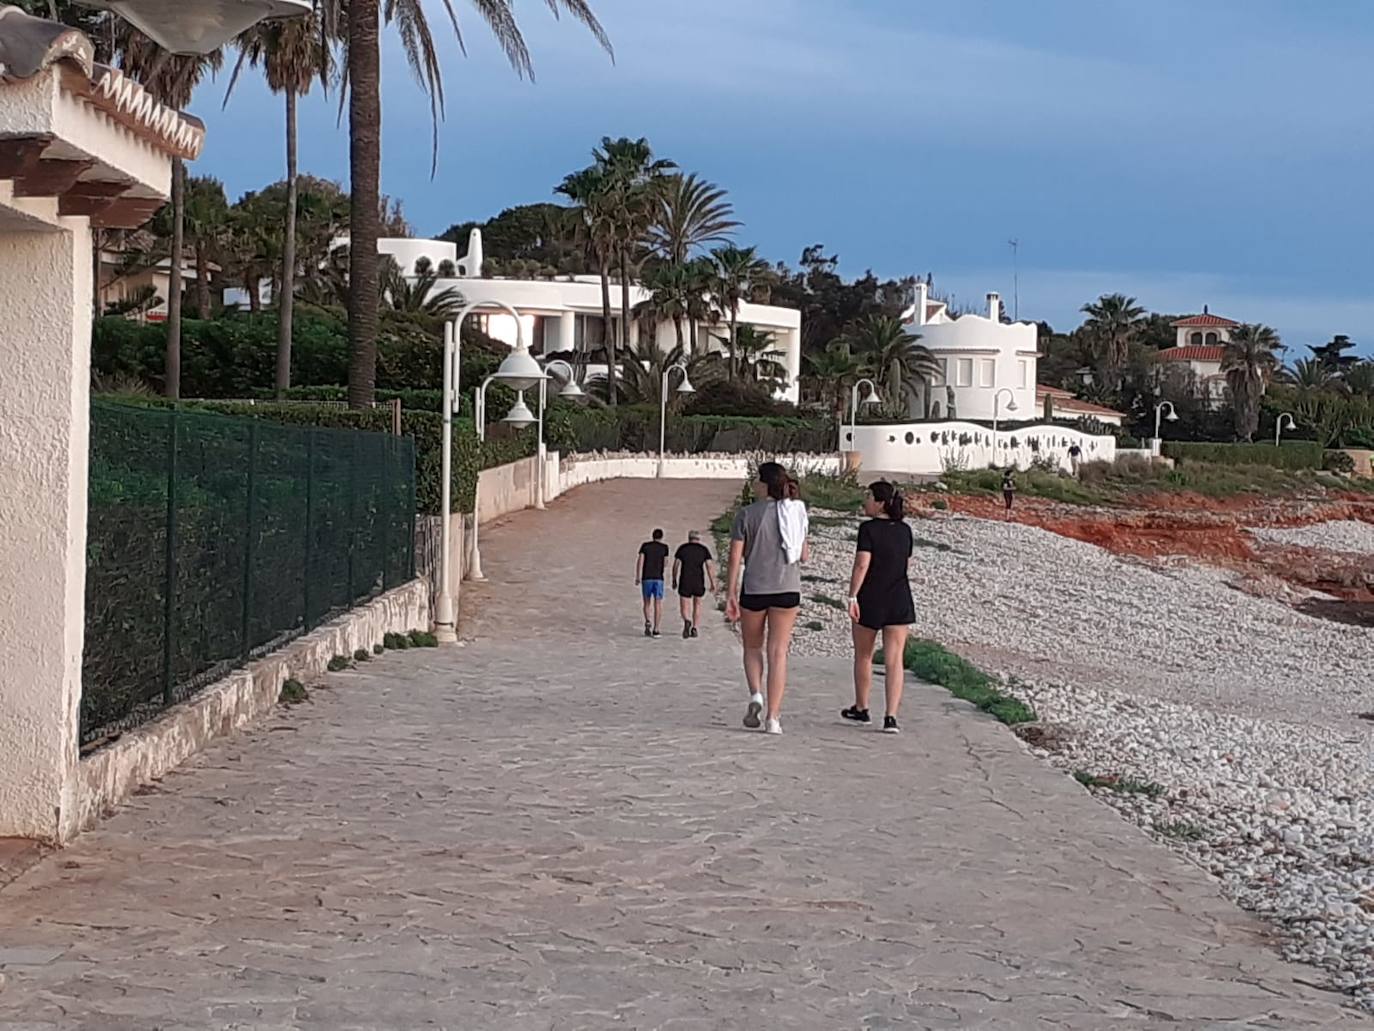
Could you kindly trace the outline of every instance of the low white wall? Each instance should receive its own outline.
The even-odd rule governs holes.
[[[1035,458],[1050,458],[1064,471],[1072,470],[1068,450],[1075,442],[1081,448],[1081,461],[1115,461],[1116,447],[1115,437],[1090,435],[1073,429],[1050,425],[994,431],[973,423],[943,422],[856,426],[852,432],[847,425],[840,431],[843,444],[860,454],[862,466],[871,470],[931,475],[954,469],[978,469],[993,465],[1028,469]]]
[[[681,456],[666,455],[664,462],[664,479],[735,479],[741,481],[749,475],[752,464],[762,460],[775,460],[796,475],[817,472],[836,474],[841,470],[841,456],[808,454],[790,455],[704,454]],[[559,474],[559,492],[584,484],[619,478],[656,478],[658,468],[657,456],[637,453],[599,453],[572,455],[562,462]]]
[[[287,679],[322,673],[333,655],[351,655],[360,648],[372,649],[389,632],[401,633],[430,626],[429,592],[425,581],[417,579],[342,615],[271,654],[235,672],[80,762],[77,771],[77,810],[74,830],[88,828],[138,787],[163,775],[218,737],[228,735],[270,711],[277,703],[282,685]]]

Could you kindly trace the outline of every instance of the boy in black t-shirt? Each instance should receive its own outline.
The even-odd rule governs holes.
[[[710,551],[700,543],[700,533],[694,530],[689,532],[688,541],[677,549],[674,557],[672,586],[679,592],[681,614],[684,622],[683,633],[684,639],[697,637],[702,603],[708,582],[713,593],[716,589],[714,565]]]
[[[641,589],[645,622],[644,633],[646,637],[659,637],[664,593],[664,572],[670,548],[661,541],[665,532],[661,529],[655,529],[652,534],[652,540],[641,545],[637,558],[635,582]]]

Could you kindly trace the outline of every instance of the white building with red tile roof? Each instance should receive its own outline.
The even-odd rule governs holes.
[[[1225,401],[1227,388],[1222,369],[1226,345],[1231,339],[1231,334],[1242,323],[1210,313],[1205,305],[1203,313],[1175,321],[1172,325],[1177,335],[1175,347],[1160,350],[1156,359],[1159,364],[1159,379],[1190,377],[1195,392],[1206,399],[1211,407],[1218,407]]]
[[[1125,413],[1111,408],[1078,399],[1070,391],[1042,384],[1036,387],[1036,413],[1033,419],[1039,417],[1082,421],[1093,420],[1112,426],[1122,426],[1125,419]]]

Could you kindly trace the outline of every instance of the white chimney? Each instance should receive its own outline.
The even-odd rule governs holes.
[[[459,273],[462,278],[481,278],[484,261],[483,244],[480,228],[474,228],[470,231],[467,253],[459,260]]]
[[[923,281],[918,280],[915,289],[915,325],[918,327],[926,325],[926,318],[928,298],[928,285]]]
[[[1000,299],[1000,295],[994,291],[986,295],[988,306],[988,318],[994,321],[1000,321],[1001,312]]]

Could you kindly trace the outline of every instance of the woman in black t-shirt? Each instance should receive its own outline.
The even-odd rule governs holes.
[[[904,651],[911,623],[915,620],[914,605],[906,570],[913,551],[913,535],[904,520],[904,501],[896,486],[883,480],[871,484],[863,509],[869,519],[860,526],[850,588],[849,611],[853,623],[855,704],[841,712],[843,718],[862,723],[870,723],[869,698],[871,691],[873,657],[880,632],[884,649],[886,684],[886,711],[883,728],[885,733],[899,733],[897,718],[904,682]]]

